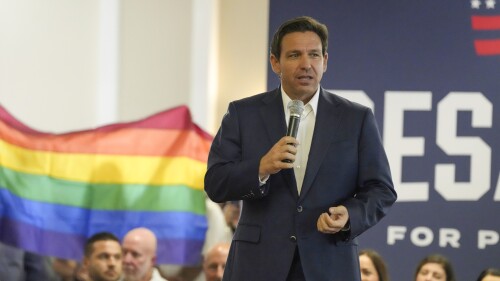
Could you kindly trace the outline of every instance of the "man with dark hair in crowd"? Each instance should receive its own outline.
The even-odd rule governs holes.
[[[101,232],[95,234],[87,240],[84,252],[84,259],[83,263],[86,270],[91,281],[116,281],[120,279],[122,274],[122,249],[118,238],[111,233],[105,232]]]

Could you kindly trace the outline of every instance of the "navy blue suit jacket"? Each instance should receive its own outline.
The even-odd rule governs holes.
[[[208,161],[208,168],[205,178],[205,189],[209,197],[216,202],[243,200],[241,217],[233,238],[223,280],[244,281],[285,280],[291,265],[295,248],[298,247],[306,280],[315,281],[358,281],[360,277],[356,237],[375,224],[386,214],[396,198],[391,178],[389,166],[373,114],[370,109],[337,96],[321,89],[319,99],[314,133],[301,194],[297,190],[293,169],[282,170],[270,177],[264,186],[259,186],[258,174],[260,160],[278,140],[286,134],[286,123],[280,89],[231,102],[212,145]],[[328,207],[345,205],[349,213],[350,231],[333,234],[323,234],[318,231],[316,224],[321,213],[328,212]]]

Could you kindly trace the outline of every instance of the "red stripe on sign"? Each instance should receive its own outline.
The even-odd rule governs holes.
[[[477,55],[500,55],[500,39],[497,39],[493,40],[474,40],[474,44]]]
[[[472,16],[472,29],[477,30],[495,30],[500,29],[500,16]]]

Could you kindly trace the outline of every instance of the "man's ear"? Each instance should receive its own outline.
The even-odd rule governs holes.
[[[323,72],[326,72],[327,68],[328,57],[328,53],[325,53],[324,57],[323,58]]]
[[[273,72],[280,76],[281,72],[281,68],[279,59],[277,58],[272,54],[270,56],[270,61],[272,68]]]

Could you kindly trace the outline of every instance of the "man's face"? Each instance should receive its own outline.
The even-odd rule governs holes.
[[[327,68],[327,64],[328,54],[322,55],[322,45],[320,37],[316,33],[309,31],[304,32],[293,32],[285,35],[282,40],[281,45],[281,52],[280,59],[271,54],[271,64],[274,72],[280,76],[282,86],[285,92],[289,95],[292,100],[299,99],[307,103],[317,90],[323,74]]]
[[[123,250],[123,267],[125,280],[130,281],[140,280],[149,273],[153,266],[155,262],[155,258],[154,254],[147,250],[139,241],[132,239],[125,239],[122,246]]]
[[[224,271],[226,264],[227,255],[227,251],[219,251],[211,255],[207,256],[206,260],[204,261],[203,268],[205,275],[206,281],[221,281],[223,276]]]
[[[98,241],[93,244],[93,250],[90,257],[85,257],[84,262],[88,272],[88,274],[92,281],[116,281],[120,279],[122,271],[122,252],[120,244],[117,241],[109,240]]]

